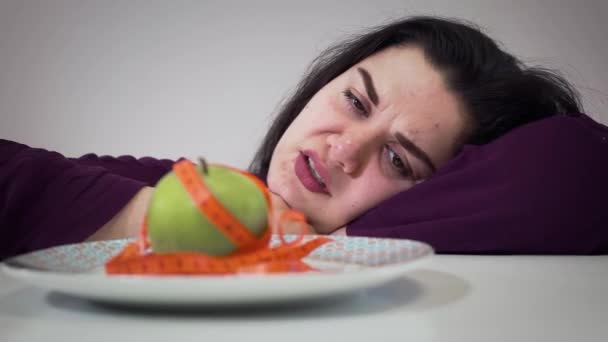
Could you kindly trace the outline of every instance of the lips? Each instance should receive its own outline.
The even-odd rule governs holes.
[[[312,192],[319,193],[330,194],[329,189],[329,181],[328,172],[315,152],[311,150],[307,150],[301,152],[297,158],[295,164],[295,174],[305,188]],[[320,183],[313,174],[310,168],[308,159],[311,159],[317,172],[325,185]]]

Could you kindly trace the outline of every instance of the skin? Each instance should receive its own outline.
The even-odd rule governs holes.
[[[269,188],[274,193],[275,207],[292,207],[304,212],[317,233],[342,232],[345,225],[382,201],[425,180],[452,158],[466,129],[466,116],[457,97],[448,90],[441,75],[426,59],[422,50],[413,46],[386,49],[364,60],[330,82],[313,97],[281,138],[273,154],[268,175]],[[303,150],[314,150],[329,173],[329,194],[312,192],[304,187],[294,172],[294,162]],[[405,148],[398,142],[397,133],[414,145],[428,157],[427,162],[421,154]],[[375,91],[367,91],[364,83],[373,83]],[[402,175],[400,171],[408,168],[411,172]],[[345,91],[352,93],[346,97]]]
[[[268,174],[268,183],[274,210],[271,219],[276,225],[283,209],[294,208],[304,213],[310,224],[307,231],[313,233],[344,235],[346,224],[384,200],[425,180],[452,158],[466,130],[466,115],[457,97],[448,90],[440,73],[426,59],[422,50],[413,45],[386,49],[364,60],[337,77],[316,93],[283,135],[273,153]],[[88,239],[90,241],[137,236],[154,188],[146,187],[141,190],[116,216]],[[293,163],[303,150],[312,150],[319,156],[321,164],[327,169],[329,176],[328,194],[311,192],[305,188],[295,174]],[[301,231],[300,225],[284,225],[284,232],[292,233]],[[399,140],[406,140],[409,149],[400,144]]]

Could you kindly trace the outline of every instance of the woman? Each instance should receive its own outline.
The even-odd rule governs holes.
[[[541,69],[526,68],[516,58],[500,49],[495,42],[473,27],[456,21],[425,17],[414,17],[395,22],[354,38],[330,49],[317,59],[293,95],[284,105],[255,156],[249,169],[267,181],[276,208],[292,207],[305,213],[314,230],[319,233],[344,233],[344,227],[381,203],[431,178],[457,155],[465,144],[485,144],[515,127],[550,116],[581,112],[578,95],[566,81],[552,73]],[[12,185],[3,185],[2,193],[11,192],[5,199],[1,220],[15,227],[7,231],[1,257],[62,243],[134,236],[138,231],[155,183],[170,167],[173,162],[166,160],[98,157],[89,155],[76,159],[65,159],[60,155],[5,142],[2,147],[4,180],[13,177]],[[15,178],[19,166],[26,172],[40,172],[33,182],[23,171]]]
[[[526,68],[514,57],[500,49],[496,43],[476,29],[458,22],[425,17],[418,17],[395,22],[336,46],[318,59],[293,96],[285,105],[267,135],[250,168],[255,173],[267,175],[269,188],[283,200],[283,204],[303,210],[318,233],[330,233],[343,226],[382,201],[427,179],[456,155],[464,144],[482,144],[490,141],[514,127],[548,116],[581,112],[578,96],[565,80],[545,70]]]

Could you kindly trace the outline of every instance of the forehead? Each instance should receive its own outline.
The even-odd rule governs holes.
[[[379,94],[396,95],[394,99],[390,98],[393,102],[399,99],[404,99],[414,96],[423,97],[442,95],[451,95],[448,91],[441,73],[431,64],[427,60],[422,49],[414,46],[404,46],[402,47],[394,47],[386,49],[365,59],[349,69],[348,74],[349,78],[356,81],[359,76],[358,68],[363,68],[371,74]]]

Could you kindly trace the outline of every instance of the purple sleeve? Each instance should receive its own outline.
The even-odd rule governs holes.
[[[151,159],[146,159],[142,162],[130,157],[112,158],[94,158],[90,155],[77,159],[67,158],[58,153],[29,147],[24,145],[0,139],[0,232],[3,236],[0,240],[0,259],[38,249],[63,244],[83,241],[111,219],[142,187],[153,184],[166,172],[167,160],[156,163]]]
[[[143,182],[150,186],[154,186],[162,176],[171,170],[174,161],[167,159],[158,159],[150,157],[136,158],[132,156],[121,156],[117,157],[109,156],[100,156],[91,153],[78,158],[69,158],[81,166],[96,166],[101,167],[116,175],[118,175]]]
[[[608,253],[608,211],[606,206],[608,193],[608,128],[583,115],[553,117],[521,127],[485,146],[467,146],[459,156],[427,181],[384,202],[347,226],[347,235],[405,238],[425,241],[441,253],[472,253],[575,254]]]

